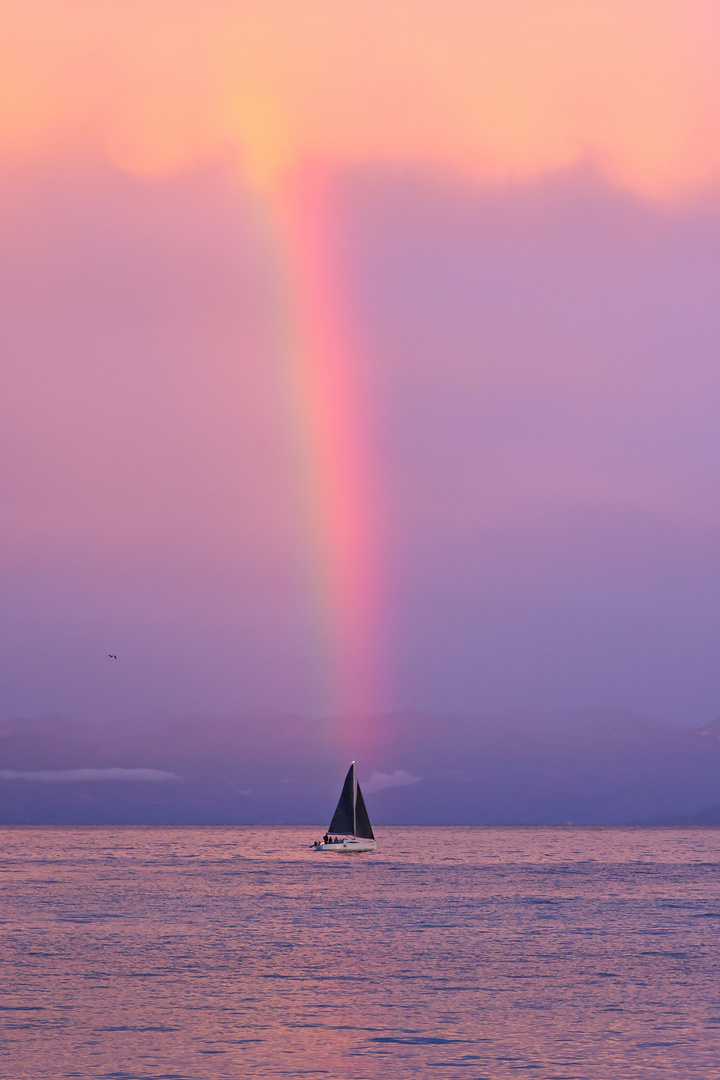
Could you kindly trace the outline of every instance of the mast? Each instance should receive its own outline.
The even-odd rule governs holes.
[[[355,761],[353,760],[351,764],[352,776],[352,796],[353,818],[353,836],[357,836],[357,806],[356,793],[355,770]]]

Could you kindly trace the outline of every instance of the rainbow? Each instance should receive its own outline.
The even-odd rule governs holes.
[[[329,171],[318,165],[304,166],[273,188],[272,207],[287,286],[286,300],[293,329],[290,356],[286,372],[296,433],[296,467],[317,647],[327,667],[327,712],[334,713],[374,709],[381,700],[383,685],[379,623],[381,584],[378,535],[377,498],[373,490],[372,453],[368,438],[367,407],[361,379],[361,352],[348,310],[339,241],[338,217],[332,196]]]

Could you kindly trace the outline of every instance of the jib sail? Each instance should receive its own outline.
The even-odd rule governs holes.
[[[356,810],[356,822],[355,835],[360,838],[365,839],[374,840],[374,836],[365,804],[359,783],[357,785]]]

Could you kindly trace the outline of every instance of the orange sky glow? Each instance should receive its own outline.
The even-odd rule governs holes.
[[[216,155],[235,155],[253,181],[265,185],[308,157],[336,164],[374,158],[446,165],[486,181],[528,175],[566,165],[592,154],[613,178],[637,191],[658,196],[678,195],[711,184],[719,171],[717,49],[720,7],[714,0],[453,0],[286,0],[194,3],[100,0],[11,1],[3,5],[3,32],[0,42],[0,144],[4,155],[53,154],[84,139],[99,139],[114,161],[135,172],[165,172]]]

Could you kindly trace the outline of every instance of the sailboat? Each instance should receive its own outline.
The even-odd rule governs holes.
[[[336,809],[327,832],[321,841],[317,841],[312,845],[315,851],[328,851],[344,853],[357,853],[375,850],[375,840],[360,786],[355,777],[355,764],[353,760],[347,773]]]

